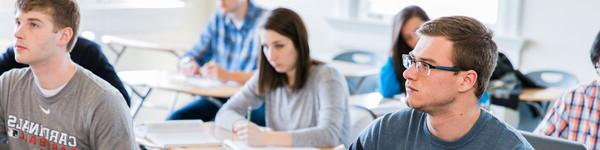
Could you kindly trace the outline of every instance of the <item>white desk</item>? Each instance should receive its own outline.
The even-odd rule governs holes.
[[[520,101],[537,102],[544,102],[551,101],[560,97],[566,90],[567,89],[553,88],[525,88],[519,96]]]
[[[187,78],[182,79],[180,74],[173,72],[150,70],[142,70],[138,71],[122,71],[118,72],[118,75],[123,82],[130,86],[142,86],[147,88],[146,92],[142,93],[132,88],[132,92],[141,98],[140,103],[132,107],[132,116],[135,117],[140,109],[143,105],[147,96],[151,93],[152,89],[161,89],[201,96],[218,97],[229,97],[234,95],[241,87],[241,85],[231,85],[225,84],[217,85],[213,82],[207,82],[200,80],[191,78]],[[201,84],[207,85],[205,87]]]
[[[364,65],[358,64],[342,61],[333,61],[326,63],[329,65],[337,69],[345,76],[348,77],[363,77],[378,74],[381,68],[379,67],[374,66],[370,65]]]
[[[217,139],[221,140],[221,142],[225,140],[232,140],[233,138],[233,133],[227,130],[222,128],[215,125],[214,122],[208,122],[201,124],[201,128],[206,128],[207,131],[213,131],[209,134]],[[185,147],[167,148],[170,150],[223,150],[222,146],[220,145],[216,146],[212,145],[209,145],[205,146],[191,146]],[[148,146],[151,148],[153,146],[152,142],[151,142],[146,139],[145,138],[136,136],[136,142],[143,145]],[[319,149],[326,150],[333,150],[344,149],[344,145],[340,145],[340,146],[333,148],[321,148]],[[176,138],[178,137],[174,137],[172,138]]]
[[[109,36],[103,36],[101,40],[102,42],[108,46],[110,50],[116,54],[116,57],[114,61],[113,60],[113,65],[116,65],[122,56],[125,51],[129,48],[133,48],[153,51],[166,52],[172,54],[177,57],[178,57],[186,50],[185,48],[175,47],[171,47],[158,44],[130,39],[122,38],[123,37]],[[116,47],[120,47],[120,49],[118,48]]]

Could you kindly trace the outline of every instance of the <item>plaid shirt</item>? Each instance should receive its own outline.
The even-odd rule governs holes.
[[[587,85],[582,85],[573,90],[564,94],[553,106],[549,111],[543,120],[535,130],[534,133],[563,138],[585,144],[588,149],[600,149],[599,141],[600,117],[600,80],[596,80]]]
[[[265,10],[253,4],[252,0],[248,1],[248,9],[243,21],[241,28],[236,27],[233,21],[226,14],[221,11],[216,12],[209,21],[204,31],[200,35],[197,42],[192,49],[186,52],[185,56],[193,57],[199,65],[202,65],[213,59],[218,64],[227,71],[242,71],[246,72],[256,70],[259,44],[257,37],[257,31],[256,27],[259,19]]]

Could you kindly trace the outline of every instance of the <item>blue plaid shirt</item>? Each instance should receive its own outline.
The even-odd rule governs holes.
[[[193,57],[199,65],[203,65],[212,59],[223,68],[228,71],[242,71],[246,72],[255,70],[257,65],[259,42],[257,36],[257,27],[256,27],[260,17],[265,11],[264,9],[257,6],[250,0],[248,3],[248,9],[241,28],[237,28],[232,19],[226,16],[226,14],[221,11],[216,12],[211,18],[205,30],[200,35],[198,40],[192,49],[185,53],[185,56]]]

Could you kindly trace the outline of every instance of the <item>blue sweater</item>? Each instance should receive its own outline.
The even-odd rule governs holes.
[[[123,84],[120,79],[117,75],[112,65],[108,61],[108,60],[102,51],[99,45],[91,41],[81,37],[79,37],[73,49],[70,53],[71,58],[73,62],[87,69],[113,86],[121,93],[126,101],[127,105],[130,106],[130,97],[125,89]],[[16,62],[15,57],[14,51],[13,47],[9,47],[0,57],[0,75],[9,70],[15,68],[19,68],[28,67],[28,65]]]
[[[389,57],[386,62],[382,68],[380,72],[379,84],[379,88],[378,89],[384,98],[393,98],[395,94],[396,95],[405,92],[404,88],[404,84],[400,84],[396,77],[396,74],[393,65],[393,61],[392,57]]]

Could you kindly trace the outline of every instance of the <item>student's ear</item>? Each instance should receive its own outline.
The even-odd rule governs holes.
[[[60,30],[59,32],[60,36],[59,34],[58,44],[61,46],[68,47],[69,42],[73,37],[74,39],[73,35],[74,33],[72,28],[71,27],[67,27],[65,28]]]
[[[462,72],[462,76],[459,82],[459,86],[458,89],[460,93],[468,91],[473,88],[475,88],[475,86],[477,83],[478,76],[476,72],[473,70],[470,70]]]

